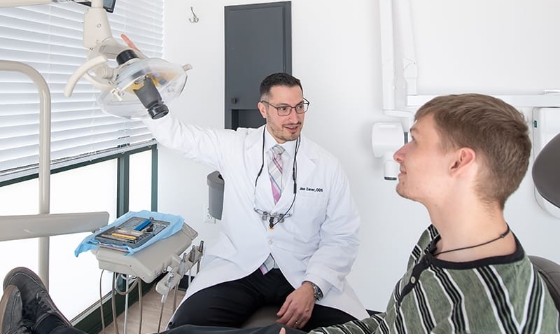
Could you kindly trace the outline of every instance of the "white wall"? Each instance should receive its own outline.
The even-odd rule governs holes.
[[[396,281],[404,271],[409,252],[420,233],[429,223],[426,211],[418,204],[400,198],[394,191],[395,183],[383,180],[381,162],[373,157],[370,142],[372,123],[383,119],[381,74],[379,16],[378,1],[356,0],[349,2],[331,1],[293,0],[292,8],[293,74],[302,80],[306,97],[312,102],[306,118],[305,133],[340,158],[348,174],[355,199],[362,215],[361,250],[349,279],[368,309],[383,310]],[[419,70],[419,93],[436,94],[474,91],[492,94],[540,93],[542,89],[558,88],[559,71],[557,37],[560,8],[558,0],[469,0],[457,1],[435,0],[411,0]],[[183,96],[171,104],[172,111],[188,122],[202,126],[224,127],[224,6],[251,3],[247,1],[170,1],[166,2],[165,58],[173,62],[193,64]],[[187,160],[176,153],[161,147],[159,173],[159,211],[182,215],[199,233],[202,240],[211,240],[219,226],[203,222],[203,212],[208,200],[207,174],[213,170]],[[560,262],[560,254],[555,251],[555,236],[560,235],[559,221],[541,210],[534,200],[532,182],[530,175],[506,205],[506,217],[512,228],[522,241],[528,253],[544,256]],[[200,21],[195,24],[189,22],[191,5]]]

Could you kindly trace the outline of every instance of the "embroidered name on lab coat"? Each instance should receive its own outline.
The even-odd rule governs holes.
[[[319,187],[315,188],[305,187],[300,187],[299,189],[300,191],[313,192],[323,192],[323,188],[317,188]]]

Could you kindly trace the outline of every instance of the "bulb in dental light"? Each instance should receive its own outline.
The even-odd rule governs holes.
[[[147,75],[144,80],[142,85],[138,88],[133,90],[147,110],[152,119],[157,119],[162,117],[168,114],[169,110],[167,106],[164,103],[154,83],[154,81],[151,75]]]
[[[187,77],[185,70],[181,65],[173,64],[159,58],[146,58],[140,59],[133,50],[124,50],[116,58],[118,64],[113,79],[115,89],[101,94],[97,100],[103,111],[116,116],[134,119],[143,118],[149,115],[154,119],[165,116],[169,111],[166,104],[179,96],[184,88]]]
[[[160,118],[168,114],[169,110],[167,106],[164,103],[160,94],[156,86],[160,85],[160,81],[156,81],[157,79],[151,74],[147,74],[143,77],[140,77],[132,84],[127,89],[128,92],[132,91],[136,95],[147,110],[149,115],[154,119]],[[117,55],[116,60],[119,65],[123,65],[138,58],[137,54],[132,50],[126,50]],[[163,85],[167,80],[163,79],[162,82]]]

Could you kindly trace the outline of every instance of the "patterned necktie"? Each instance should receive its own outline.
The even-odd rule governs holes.
[[[276,145],[268,151],[269,160],[268,169],[271,185],[273,195],[275,203],[277,203],[281,195],[282,189],[282,162],[281,155],[285,150],[281,145]],[[263,264],[259,268],[263,275],[269,272],[271,269],[276,268],[276,264],[273,256],[270,254]]]
[[[268,168],[272,191],[275,203],[277,203],[280,198],[282,191],[282,163],[281,154],[285,151],[283,147],[279,145],[276,145],[269,150],[269,161]]]

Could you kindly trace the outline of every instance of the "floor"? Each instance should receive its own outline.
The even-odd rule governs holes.
[[[162,310],[161,295],[153,287],[142,299],[142,312],[140,312],[140,306],[137,302],[129,308],[127,317],[126,332],[124,330],[124,323],[125,317],[124,313],[117,318],[118,332],[113,323],[109,324],[102,333],[109,334],[139,334],[158,333],[158,328],[160,317],[162,313],[160,331],[165,330],[166,325],[172,314],[174,301],[172,291],[164,304],[163,313]],[[183,297],[185,292],[181,290],[177,291],[175,306],[179,304]],[[139,332],[140,318],[141,320],[141,332]]]

